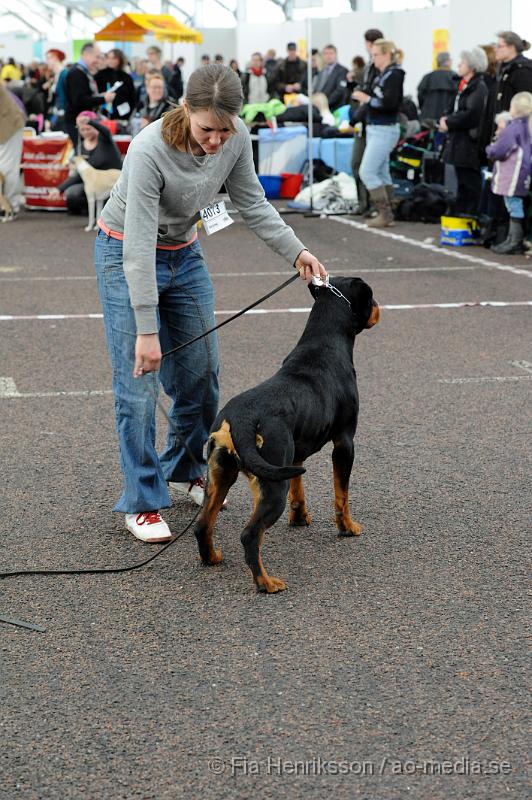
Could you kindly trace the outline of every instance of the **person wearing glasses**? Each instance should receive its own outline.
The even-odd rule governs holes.
[[[532,61],[524,56],[523,52],[530,48],[530,44],[514,32],[506,31],[498,34],[496,46],[496,59],[499,64],[498,78],[495,88],[495,102],[494,113],[498,114],[504,111],[509,111],[512,98],[516,93],[525,91],[532,92]]]

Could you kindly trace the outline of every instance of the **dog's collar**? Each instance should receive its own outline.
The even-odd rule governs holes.
[[[312,280],[312,284],[318,288],[322,288],[329,289],[334,294],[338,297],[343,298],[347,303],[352,310],[350,301],[346,298],[338,288],[329,283],[329,277],[328,273],[324,282],[319,277],[313,276]]]

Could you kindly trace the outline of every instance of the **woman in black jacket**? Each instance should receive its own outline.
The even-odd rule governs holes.
[[[457,94],[447,115],[440,118],[438,130],[449,133],[444,152],[444,160],[455,167],[458,185],[457,196],[453,211],[459,215],[476,215],[479,206],[482,182],[480,169],[481,163],[479,149],[479,131],[488,92],[482,76],[487,67],[487,57],[484,51],[478,47],[461,53],[458,65],[458,73],[460,77]]]
[[[86,157],[87,162],[94,168],[102,170],[122,168],[122,158],[108,128],[99,122],[95,113],[91,111],[84,111],[77,118],[76,122],[80,139],[77,152]],[[76,171],[61,184],[49,192],[52,196],[64,191],[68,214],[88,214],[88,207],[83,182],[78,172]]]
[[[393,42],[383,39],[378,39],[372,44],[371,53],[378,75],[368,94],[358,90],[353,93],[352,98],[365,105],[367,110],[366,121],[366,144],[359,173],[379,214],[368,222],[368,227],[386,227],[392,225],[394,218],[392,209],[393,189],[389,162],[390,154],[398,142],[400,134],[399,113],[403,100],[403,86],[405,73],[399,66],[403,58],[403,52],[398,50]]]
[[[128,120],[134,111],[136,103],[136,94],[134,85],[130,74],[124,70],[126,61],[124,54],[120,49],[112,49],[106,55],[107,63],[107,67],[97,72],[95,78],[98,88],[102,92],[106,92],[117,82],[123,83],[116,91],[116,95],[112,105],[112,111],[107,115],[110,119],[117,120]]]

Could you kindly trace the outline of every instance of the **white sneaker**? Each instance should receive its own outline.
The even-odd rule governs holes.
[[[191,499],[199,506],[203,505],[205,494],[205,483],[203,477],[198,477],[189,482],[169,482],[168,485],[170,489],[172,489],[178,493]]]
[[[157,543],[169,541],[173,536],[166,522],[163,520],[158,511],[152,511],[135,514],[125,514],[125,527],[137,538],[146,543]]]

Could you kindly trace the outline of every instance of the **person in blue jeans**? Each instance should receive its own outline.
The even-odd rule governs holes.
[[[358,90],[353,93],[352,98],[365,105],[367,110],[366,125],[366,146],[359,170],[359,174],[369,193],[373,203],[379,214],[368,222],[368,227],[385,227],[394,225],[392,205],[393,197],[393,182],[391,178],[389,162],[390,154],[399,140],[400,132],[398,117],[403,98],[404,71],[400,66],[404,55],[391,40],[378,39],[372,44],[371,53],[374,65],[378,73],[378,77],[370,89],[371,94]]]
[[[326,277],[325,267],[310,253],[267,201],[254,169],[251,142],[246,126],[238,117],[242,103],[242,89],[237,74],[226,66],[210,65],[197,69],[188,80],[185,102],[145,128],[131,143],[121,174],[102,213],[95,245],[95,264],[109,354],[112,362],[116,420],[124,487],[114,511],[125,513],[126,528],[143,542],[164,542],[172,535],[159,510],[171,506],[170,491],[185,495],[201,506],[204,495],[204,445],[217,412],[219,363],[216,334],[212,334],[164,359],[161,355],[214,327],[214,292],[195,229],[202,210],[207,218],[217,211],[215,197],[223,183],[246,224],[266,243],[298,269],[302,278]],[[155,446],[155,412],[159,381],[172,402],[168,435],[165,450],[158,456]]]

